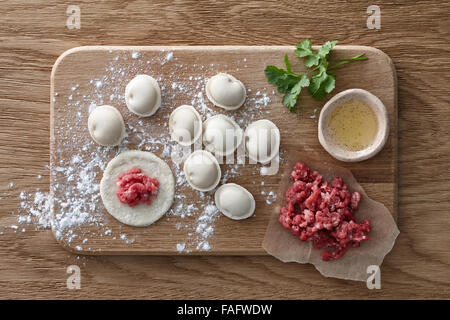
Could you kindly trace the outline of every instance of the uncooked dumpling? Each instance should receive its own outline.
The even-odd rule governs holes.
[[[224,115],[217,115],[207,119],[204,123],[203,128],[203,143],[206,149],[207,150],[219,156],[225,156],[233,153],[242,142],[243,135],[243,131],[235,121]]]
[[[245,101],[246,97],[246,89],[243,83],[231,75],[224,73],[219,73],[208,80],[206,87],[206,93],[209,100],[215,105],[223,108],[227,110],[233,110],[237,109],[243,105]]]
[[[195,142],[202,134],[202,121],[201,117],[197,111],[191,106],[187,105],[182,105],[174,110],[171,114],[169,120],[169,130],[171,134],[172,139],[176,141],[180,144],[184,146],[188,146]]]
[[[125,96],[126,104],[129,110],[134,113],[138,115],[143,117],[147,117],[152,115],[160,108],[161,104],[161,93],[160,88],[156,80],[151,76],[141,74],[143,75],[138,75],[128,83],[126,87]]]
[[[117,109],[111,106],[107,105],[103,105],[95,108],[90,114],[88,120],[88,129],[91,136],[94,141],[99,144],[103,146],[116,146],[122,141],[125,136],[125,127],[122,115]]]
[[[100,194],[104,205],[109,214],[121,222],[128,225],[135,226],[146,226],[152,224],[163,216],[170,208],[173,202],[175,187],[175,181],[171,170],[167,163],[152,153],[135,150],[121,153],[109,162],[103,174],[100,184]],[[159,182],[158,193],[149,205],[142,203],[132,207],[125,203],[120,202],[116,192],[120,189],[116,183],[120,174],[133,168],[137,168],[141,169],[143,173],[150,177],[156,178]]]
[[[269,120],[263,119],[264,120],[259,120],[252,123],[246,128],[245,135],[246,147],[250,159],[265,164],[271,161],[279,152],[280,140],[280,134],[279,130],[275,124]]]
[[[183,170],[186,177],[187,182],[195,189],[201,191],[210,191],[216,187],[220,180],[221,174],[221,170],[219,164],[217,160],[210,152],[202,150],[198,150],[189,155],[185,161]]]
[[[255,206],[255,201],[253,196],[248,190],[241,186],[237,184],[232,183],[228,183],[221,186],[216,190],[215,195],[215,203],[218,209],[226,216],[231,219],[236,220],[241,220],[249,217],[254,214]]]

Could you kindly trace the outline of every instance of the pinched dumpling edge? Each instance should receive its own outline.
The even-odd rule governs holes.
[[[216,206],[222,214],[229,218],[233,220],[241,220],[246,219],[252,216],[253,215],[255,210],[256,204],[254,197],[247,189],[238,184],[232,183],[226,183],[228,184],[224,184],[217,189],[214,196]],[[246,194],[250,200],[250,209],[245,215],[241,216],[233,216],[228,214],[224,212],[223,208],[221,208],[220,199],[220,193],[225,189],[229,187],[238,188],[238,189]]]
[[[223,152],[219,150],[214,150],[214,152],[210,150],[205,150],[220,156],[226,156],[231,154],[234,153],[241,144],[243,140],[244,134],[244,132],[240,126],[231,118],[227,116],[222,114],[212,116],[203,122],[203,135],[202,142],[206,149],[211,149],[207,147],[211,144],[205,143],[205,136],[207,129],[208,122],[214,119],[220,118],[231,123],[236,130],[237,134],[236,136],[237,138],[236,144],[233,150],[228,150],[225,152]]]
[[[181,105],[172,111],[169,118],[169,130],[172,140],[176,141],[178,143],[183,146],[189,146],[196,142],[202,135],[203,131],[203,124],[202,119],[200,115],[194,107],[190,105]],[[173,123],[173,119],[176,113],[177,112],[182,109],[188,109],[193,112],[194,115],[199,122],[200,123],[198,131],[195,133],[193,138],[191,141],[187,142],[180,141],[173,135],[174,131]]]
[[[215,105],[229,111],[238,109],[244,104],[247,97],[245,85],[238,79],[232,75],[222,72],[215,75],[209,79],[208,80],[205,87],[206,94],[209,101]],[[209,89],[211,81],[216,77],[220,75],[225,75],[232,78],[234,82],[235,81],[240,85],[243,90],[244,93],[242,98],[239,104],[234,106],[230,106],[224,105],[215,100]]]

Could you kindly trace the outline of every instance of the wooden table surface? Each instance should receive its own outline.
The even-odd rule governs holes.
[[[363,1],[149,1],[112,1],[106,2],[78,1],[71,3],[81,8],[81,29],[67,29],[66,24],[68,4],[61,1],[34,1],[30,3],[23,1],[1,1],[0,13],[0,298],[226,298],[258,298],[299,299],[354,298],[369,299],[392,298],[450,298],[450,214],[447,209],[450,204],[450,111],[448,98],[450,66],[450,3],[446,1],[385,1],[376,3],[381,7],[381,30],[366,28],[367,7],[374,3]],[[381,270],[381,290],[368,290],[365,283],[324,278],[309,265],[284,264],[271,257],[246,257],[114,256],[89,257],[77,256],[66,251],[57,244],[49,230],[18,232],[5,227],[17,222],[18,195],[21,190],[48,190],[49,134],[49,91],[51,67],[58,56],[67,49],[82,45],[291,45],[306,37],[311,38],[316,45],[336,38],[340,43],[374,46],[386,52],[394,60],[398,76],[399,133],[399,203],[398,223],[401,233],[394,249],[386,258]],[[81,290],[68,290],[66,267],[77,264],[81,269]],[[7,187],[12,180],[15,186]]]

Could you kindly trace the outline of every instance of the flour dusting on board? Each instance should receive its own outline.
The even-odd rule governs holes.
[[[52,228],[58,240],[72,244],[76,251],[91,250],[90,239],[106,238],[110,241],[118,241],[131,246],[139,240],[139,236],[124,232],[121,226],[112,228],[109,222],[114,219],[105,212],[99,191],[99,184],[103,171],[110,160],[123,151],[134,149],[153,152],[171,165],[176,181],[176,193],[173,206],[164,218],[173,224],[172,234],[179,233],[183,235],[182,240],[174,245],[174,250],[182,254],[194,251],[210,251],[213,247],[216,221],[222,217],[214,203],[214,192],[201,192],[193,190],[187,183],[182,168],[182,164],[172,163],[171,157],[179,146],[169,137],[168,122],[170,113],[176,106],[174,100],[190,104],[198,111],[204,120],[211,116],[221,113],[220,109],[213,107],[206,97],[205,88],[208,77],[224,70],[233,74],[233,69],[220,63],[186,65],[179,62],[175,51],[146,52],[109,50],[109,60],[105,61],[104,72],[86,83],[71,83],[70,93],[66,98],[56,92],[52,99],[60,112],[54,125],[53,154],[50,165],[52,173],[50,193],[37,190],[20,192],[20,207],[17,213],[17,223],[10,226],[12,230],[19,230],[21,225],[32,225],[35,229]],[[125,120],[127,136],[118,147],[102,147],[94,143],[87,132],[87,119],[93,108],[106,104],[113,105],[121,111]],[[130,114],[125,105],[124,93],[126,84],[137,74],[148,74],[154,76],[160,85],[163,103],[160,110],[151,118],[140,118]],[[247,88],[247,101],[241,108],[229,114],[244,130],[251,121],[270,117],[269,105],[276,92],[263,88]],[[241,174],[244,164],[222,164],[222,184]],[[272,204],[276,199],[275,193],[266,187],[262,194],[267,205]],[[237,64],[236,71],[247,68],[246,58]],[[195,203],[190,200],[189,193],[196,193],[201,202]],[[251,170],[259,176],[261,166],[253,165]],[[171,73],[164,72],[164,67],[170,65]]]

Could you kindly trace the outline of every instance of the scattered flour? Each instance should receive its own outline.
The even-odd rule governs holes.
[[[184,251],[185,249],[186,244],[184,243],[178,243],[176,246],[177,251],[180,253]]]
[[[50,197],[48,192],[39,192],[25,193],[23,190],[19,195],[21,211],[24,213],[18,215],[17,222],[20,224],[26,223],[29,224],[33,223],[37,228],[35,229],[50,228],[52,224],[52,218],[50,214],[50,205],[51,207]]]
[[[132,58],[134,59],[138,59],[140,56],[140,52],[136,51],[133,51],[132,54]]]

